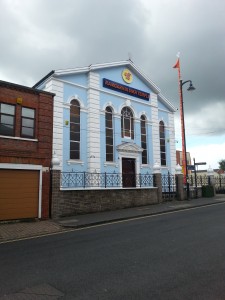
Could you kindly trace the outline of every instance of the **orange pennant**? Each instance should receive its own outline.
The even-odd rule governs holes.
[[[178,57],[176,64],[172,67],[175,68],[180,68],[180,62]]]

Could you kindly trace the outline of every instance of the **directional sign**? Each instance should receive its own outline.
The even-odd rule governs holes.
[[[195,163],[195,165],[206,165],[206,162],[197,162],[199,163]]]
[[[193,165],[187,165],[187,169],[190,170],[195,170],[195,166]]]

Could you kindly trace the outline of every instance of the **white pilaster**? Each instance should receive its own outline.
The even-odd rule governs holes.
[[[152,105],[153,105],[151,110],[152,112],[151,118],[152,120],[152,138],[153,156],[153,162],[157,162],[156,161],[160,162],[160,151],[159,132],[159,128],[158,109],[158,104],[157,95],[155,94],[151,94],[151,101]]]
[[[176,155],[175,138],[174,120],[174,114],[170,113],[169,116],[169,131],[170,139],[169,137],[170,150],[171,168],[171,173],[174,174],[175,174],[176,164]]]
[[[60,82],[56,80],[53,79],[46,83],[45,90],[49,92],[51,92],[55,94],[54,100],[53,121],[53,147],[52,151],[56,154],[61,164],[62,164],[63,158],[63,96],[64,98],[63,91],[63,83]]]
[[[88,78],[89,82],[88,87],[89,85],[88,94],[88,99],[87,103],[88,107],[87,138],[87,154],[88,172],[100,172],[100,95],[99,88],[100,84],[99,79],[99,75],[91,71]]]

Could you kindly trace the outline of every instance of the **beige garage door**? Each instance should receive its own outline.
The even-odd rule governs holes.
[[[38,217],[38,205],[39,183],[39,171],[27,170],[10,170],[0,169],[0,220],[24,219],[25,218],[34,218]]]

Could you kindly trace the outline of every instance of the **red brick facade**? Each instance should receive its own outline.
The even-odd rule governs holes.
[[[0,163],[42,165],[42,213],[42,218],[49,218],[50,182],[50,171],[52,152],[53,119],[53,94],[22,86],[2,81],[0,81],[0,103],[10,104],[15,106],[14,136],[0,135]],[[25,138],[21,136],[21,115],[22,107],[27,108],[31,108],[35,110],[35,115],[34,138]]]

